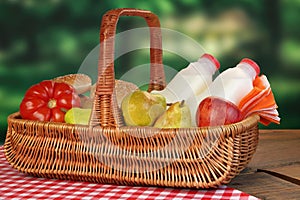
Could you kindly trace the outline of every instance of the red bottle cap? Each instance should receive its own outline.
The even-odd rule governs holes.
[[[260,73],[260,68],[256,62],[248,58],[245,58],[241,60],[240,63],[247,63],[248,64],[256,71],[256,75],[259,75]]]
[[[209,54],[206,53],[202,55],[201,58],[206,58],[212,61],[216,67],[216,69],[219,69],[220,68],[220,64],[218,60],[213,56]]]

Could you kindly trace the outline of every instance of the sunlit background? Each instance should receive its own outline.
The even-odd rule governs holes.
[[[18,111],[20,103],[25,92],[30,86],[43,80],[70,73],[76,73],[82,62],[91,50],[99,44],[99,32],[101,17],[108,10],[120,7],[130,7],[150,10],[159,16],[162,27],[180,32],[194,39],[208,52],[217,57],[221,64],[221,71],[229,67],[233,67],[244,57],[252,58],[260,65],[262,74],[267,75],[277,102],[282,120],[280,125],[260,126],[261,129],[273,128],[278,129],[299,128],[300,115],[300,82],[299,78],[300,66],[300,0],[265,0],[261,1],[243,0],[180,0],[163,0],[141,1],[119,0],[108,1],[90,0],[45,0],[41,1],[31,0],[0,0],[0,7],[0,101],[0,143],[4,141],[7,127],[6,119],[9,114]],[[148,51],[141,50],[128,55],[123,56],[116,61],[117,70],[119,74],[133,66],[148,62]],[[118,28],[119,32],[134,28],[147,26],[141,18],[124,18],[119,19]],[[187,61],[169,52],[164,52],[164,63],[178,70],[188,65]],[[180,44],[182,48],[185,44]]]

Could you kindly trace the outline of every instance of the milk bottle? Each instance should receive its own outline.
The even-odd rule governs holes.
[[[192,62],[185,68],[178,72],[175,76],[167,85],[163,90],[159,91],[153,90],[152,93],[157,93],[163,95],[166,99],[167,103],[173,103],[184,100],[186,101],[192,96],[197,96],[202,92],[211,84],[212,80],[212,76],[215,72],[220,66],[220,65],[216,58],[209,54],[204,54],[199,58],[197,62]],[[187,104],[191,107],[188,103]]]
[[[243,97],[247,95],[253,88],[253,81],[257,75],[259,75],[260,71],[260,67],[251,59],[246,58],[241,60],[239,64],[235,67],[229,68],[221,73],[216,78],[208,88],[201,94],[197,96],[197,100],[199,104],[204,98],[210,96],[214,96],[222,98],[231,102],[238,105]]]

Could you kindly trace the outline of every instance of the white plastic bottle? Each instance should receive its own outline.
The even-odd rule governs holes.
[[[196,96],[205,90],[212,81],[212,76],[215,72],[220,66],[220,65],[216,58],[209,54],[204,54],[199,58],[197,62],[190,63],[187,67],[178,72],[175,76],[167,85],[163,90],[159,91],[155,90],[151,92],[161,94],[166,98],[167,103],[174,103],[178,101],[187,100],[191,96]]]
[[[208,88],[201,94],[197,98],[198,104],[205,98],[209,96],[213,96],[222,98],[231,102],[238,105],[243,97],[247,95],[253,88],[253,81],[257,75],[259,75],[260,71],[260,67],[251,59],[246,58],[241,60],[239,64],[235,67],[229,68],[221,73],[216,78]]]

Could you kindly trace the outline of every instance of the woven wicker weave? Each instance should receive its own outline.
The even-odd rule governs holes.
[[[215,187],[227,183],[244,169],[254,153],[258,142],[258,123],[259,117],[255,115],[235,124],[205,128],[160,129],[149,127],[125,127],[120,113],[116,105],[114,91],[114,38],[117,22],[120,16],[125,15],[142,17],[146,20],[150,30],[150,46],[151,68],[149,90],[156,89],[162,89],[165,85],[162,61],[161,34],[159,21],[157,16],[148,11],[132,9],[115,9],[107,12],[102,19],[100,38],[101,44],[98,71],[98,77],[93,108],[89,125],[72,125],[64,123],[43,122],[21,119],[19,112],[12,114],[8,117],[8,127],[5,145],[5,153],[8,161],[12,166],[20,171],[34,176],[51,178],[132,185],[149,185],[175,187],[204,188]]]

